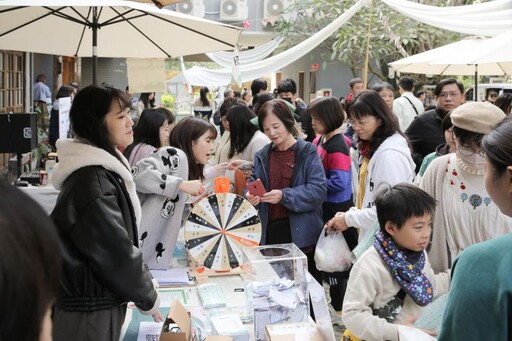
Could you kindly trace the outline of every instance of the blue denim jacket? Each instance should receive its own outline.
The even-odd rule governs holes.
[[[315,246],[323,226],[322,213],[322,204],[326,197],[327,193],[325,173],[315,146],[307,141],[297,140],[295,151],[296,161],[292,176],[292,187],[282,189],[283,196],[281,204],[288,210],[291,228],[292,242],[300,248]],[[267,191],[271,190],[269,183],[269,166],[270,154],[274,144],[270,143],[255,154],[252,175],[249,181],[253,181],[259,178]],[[265,243],[269,208],[269,203],[261,203],[258,207],[262,225],[262,235],[261,244]]]

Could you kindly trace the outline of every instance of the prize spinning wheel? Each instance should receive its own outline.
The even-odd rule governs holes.
[[[261,228],[260,219],[256,210],[251,203],[242,197],[231,193],[223,193],[208,196],[195,205],[184,227],[184,233],[190,255],[199,263],[212,270],[229,270],[242,265],[242,247],[259,245],[261,234]]]

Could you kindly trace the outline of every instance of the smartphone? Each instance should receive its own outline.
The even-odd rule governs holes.
[[[249,183],[248,182],[246,186],[250,194],[253,195],[262,197],[266,192],[266,191],[260,179],[256,179],[255,181]]]

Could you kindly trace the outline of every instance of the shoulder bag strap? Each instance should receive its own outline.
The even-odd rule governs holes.
[[[416,108],[410,99],[405,96],[401,96],[403,97],[410,103],[416,113],[416,115],[420,115],[419,114]]]

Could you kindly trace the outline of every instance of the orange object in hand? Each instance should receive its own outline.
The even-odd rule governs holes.
[[[230,182],[228,177],[222,176],[220,177],[216,177],[214,181],[214,187],[215,193],[229,193],[230,191]]]

